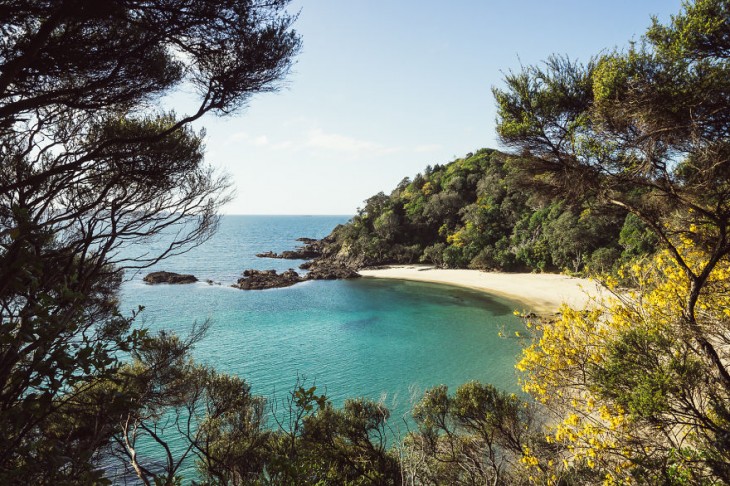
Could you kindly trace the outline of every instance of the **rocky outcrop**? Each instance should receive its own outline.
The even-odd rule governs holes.
[[[277,253],[270,251],[255,255],[262,258],[299,259],[309,260],[298,267],[309,272],[303,276],[291,269],[279,274],[274,270],[246,270],[243,275],[233,287],[245,290],[257,290],[271,288],[287,287],[308,280],[329,280],[359,278],[356,268],[347,261],[340,261],[334,258],[336,252],[332,251],[333,238],[329,236],[321,240],[310,238],[297,238],[303,245],[294,250]]]
[[[356,270],[367,267],[377,265],[382,265],[389,262],[374,261],[367,258],[362,252],[356,251],[346,245],[342,245],[335,236],[337,229],[336,227],[332,234],[318,241],[317,246],[321,253],[317,260],[322,260],[340,266]]]
[[[346,266],[320,259],[308,262],[300,266],[300,268],[309,270],[305,277],[306,280],[325,280],[348,279],[362,277],[355,270]]]
[[[320,253],[315,251],[311,251],[305,248],[299,248],[301,249],[289,250],[284,251],[281,253],[277,253],[270,251],[265,252],[256,254],[257,257],[262,258],[290,259],[301,259],[305,260],[318,257]]]
[[[310,238],[299,238],[296,240],[305,244],[293,250],[289,250],[278,253],[270,251],[256,254],[257,257],[264,258],[291,259],[300,259],[307,260],[320,257],[322,256],[322,241]]]
[[[243,277],[239,279],[233,287],[243,290],[259,290],[273,288],[280,288],[290,286],[305,280],[295,271],[290,269],[280,274],[275,270],[247,270],[243,272]]]
[[[311,260],[299,267],[303,269],[310,269],[307,265],[313,262],[322,262],[321,271],[316,273],[312,279],[318,279],[316,275],[351,275],[344,277],[330,277],[334,278],[352,278],[352,275],[357,269],[380,263],[370,261],[358,252],[352,252],[338,243],[332,234],[320,240],[309,238],[297,238],[303,245],[294,249],[278,253],[271,251],[256,254],[257,257],[266,258]]]
[[[243,290],[260,290],[272,288],[279,288],[291,286],[297,283],[312,280],[329,280],[359,278],[360,276],[354,269],[323,260],[316,260],[303,264],[300,268],[307,269],[310,271],[305,275],[301,275],[292,269],[290,269],[280,274],[275,270],[247,270],[243,272],[243,277],[239,279],[233,287]]]
[[[163,283],[172,284],[186,284],[198,282],[198,279],[193,275],[186,274],[188,275],[174,273],[174,272],[159,271],[157,272],[151,272],[143,278],[143,281],[149,284],[159,284]]]

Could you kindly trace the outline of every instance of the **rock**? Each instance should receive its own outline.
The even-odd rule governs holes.
[[[293,250],[288,250],[281,253],[277,253],[270,251],[256,254],[257,257],[264,258],[291,259],[301,259],[306,260],[322,256],[321,247],[322,243],[318,240],[307,238],[300,238],[296,240],[305,243],[304,245]]]
[[[355,270],[349,267],[323,260],[316,260],[314,261],[305,263],[299,268],[305,268],[310,270],[304,278],[307,280],[324,280],[347,279],[362,277]]]
[[[301,268],[305,267],[310,269],[306,275],[302,276],[292,269],[290,269],[280,274],[275,270],[244,270],[242,278],[238,279],[237,283],[231,286],[243,290],[259,290],[273,288],[279,288],[291,286],[297,283],[312,280],[328,280],[358,278],[361,277],[356,271],[351,268],[324,260],[315,260],[313,261],[304,263]]]
[[[298,238],[304,245],[294,250],[277,253],[269,251],[255,255],[262,258],[299,259],[310,260],[303,263],[299,268],[310,271],[302,277],[292,269],[280,274],[273,270],[262,271],[256,270],[245,270],[242,277],[233,287],[245,290],[253,290],[284,287],[290,286],[300,282],[311,280],[331,280],[357,278],[362,277],[355,270],[353,266],[334,260],[324,253],[331,244],[331,237],[320,240],[309,238]]]
[[[303,247],[298,249],[292,250],[286,250],[279,254],[271,251],[256,254],[257,257],[264,258],[291,259],[301,259],[305,260],[318,257],[321,254],[317,251]]]
[[[162,283],[175,284],[186,284],[198,282],[198,279],[193,275],[186,275],[174,273],[174,272],[159,271],[157,272],[151,272],[143,278],[143,281],[149,284],[158,284]]]
[[[271,251],[266,251],[268,252],[259,253],[255,255],[256,257],[263,258],[281,258],[278,254]]]
[[[244,290],[259,290],[263,289],[287,287],[303,281],[304,280],[294,269],[290,269],[280,274],[273,270],[247,270],[243,272],[243,278],[238,279],[237,283],[232,286]]]

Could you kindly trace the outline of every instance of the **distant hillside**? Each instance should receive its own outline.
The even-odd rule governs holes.
[[[351,221],[337,227],[327,239],[326,257],[354,267],[399,263],[427,262],[446,267],[517,271],[567,271],[572,272],[607,271],[617,263],[652,251],[655,242],[635,217],[619,211],[596,206],[592,200],[560,201],[540,193],[520,171],[518,162],[495,150],[483,149],[444,165],[429,166],[412,179],[406,178],[388,195],[381,192],[366,200],[365,205]]]

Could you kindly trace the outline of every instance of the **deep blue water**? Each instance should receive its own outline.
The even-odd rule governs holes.
[[[322,238],[336,225],[347,221],[347,216],[224,216],[218,232],[211,240],[183,255],[171,258],[154,268],[196,275],[200,280],[211,279],[221,285],[198,284],[149,286],[142,282],[143,273],[130,275],[122,290],[122,307],[127,313],[139,305],[146,306],[139,321],[152,330],[169,329],[184,335],[194,321],[212,320],[210,331],[194,350],[195,358],[220,370],[244,377],[258,395],[282,397],[294,384],[298,375],[304,375],[338,405],[347,397],[363,396],[385,400],[397,417],[405,415],[425,388],[445,383],[451,388],[474,378],[514,391],[518,389],[513,365],[520,346],[515,340],[497,337],[503,327],[509,336],[520,325],[511,312],[518,305],[476,292],[440,285],[371,279],[308,282],[287,288],[244,292],[230,287],[245,268],[284,270],[297,267],[302,261],[255,258],[255,252],[292,250],[298,237]]]

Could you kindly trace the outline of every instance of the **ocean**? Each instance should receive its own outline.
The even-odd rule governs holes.
[[[277,252],[295,248],[298,237],[323,238],[338,224],[348,221],[348,216],[223,216],[219,231],[208,241],[185,254],[169,258],[153,268],[128,276],[122,288],[121,305],[124,314],[143,306],[138,322],[154,332],[163,329],[186,335],[194,322],[211,321],[210,330],[192,351],[195,359],[219,370],[241,376],[250,384],[254,393],[279,401],[292,389],[298,377],[303,377],[339,406],[348,397],[366,397],[383,401],[391,409],[393,421],[408,424],[409,410],[426,389],[444,383],[452,390],[468,380],[479,380],[509,391],[518,391],[514,365],[520,346],[513,334],[521,325],[511,312],[520,306],[507,300],[472,291],[432,284],[364,278],[344,281],[310,281],[287,288],[245,292],[231,287],[244,269],[296,269],[302,261],[257,258],[254,254],[270,250]],[[186,285],[146,285],[141,278],[153,269],[195,274],[202,282]],[[500,339],[499,332],[509,337]],[[204,283],[207,278],[216,284]]]

